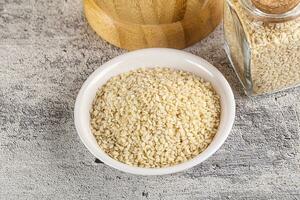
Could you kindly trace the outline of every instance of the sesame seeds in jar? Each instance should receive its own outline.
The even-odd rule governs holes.
[[[277,9],[275,14],[260,10],[255,3],[255,0],[228,0],[225,6],[224,27],[226,43],[225,47],[229,58],[248,95],[257,95],[275,92],[287,88],[295,86],[300,84],[300,4],[288,11],[283,13],[277,13],[281,11]],[[272,9],[274,10],[274,5]]]

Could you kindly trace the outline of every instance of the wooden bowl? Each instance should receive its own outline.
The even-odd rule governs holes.
[[[84,0],[84,9],[87,20],[91,26],[102,38],[116,46],[130,50],[153,47],[165,47],[181,49],[193,44],[197,42],[205,37],[214,30],[221,20],[223,15],[223,0],[134,0]]]

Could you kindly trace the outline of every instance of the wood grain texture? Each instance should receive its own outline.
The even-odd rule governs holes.
[[[222,18],[223,12],[223,0],[172,0],[168,1],[162,0],[117,0],[113,1],[109,0],[84,0],[84,9],[87,20],[91,26],[102,38],[119,47],[131,50],[150,47],[155,47],[184,48],[204,38],[216,28]]]
[[[280,14],[285,13],[291,10],[297,6],[300,2],[300,0],[252,0],[252,3],[259,9],[264,12],[274,14]]]

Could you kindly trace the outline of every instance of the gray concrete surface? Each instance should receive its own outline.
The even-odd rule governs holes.
[[[82,13],[82,2],[78,0],[49,0],[45,1],[29,0],[0,0],[0,199],[131,199],[161,199],[165,200],[194,199],[268,199],[289,200],[300,199],[300,123],[300,87],[264,97],[249,98],[245,97],[233,71],[229,66],[222,47],[223,42],[222,31],[220,26],[209,38],[185,50],[206,59],[215,65],[226,77],[234,90],[237,106],[237,115],[234,127],[227,141],[217,153],[202,164],[182,173],[158,177],[141,177],[123,173],[97,162],[80,141],[75,130],[73,120],[73,112],[75,97],[82,84],[91,72],[110,59],[125,52],[101,40],[87,25]]]

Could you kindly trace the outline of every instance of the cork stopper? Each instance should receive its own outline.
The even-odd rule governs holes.
[[[285,13],[291,10],[297,6],[300,2],[300,0],[252,0],[252,3],[260,10],[266,13],[273,14],[280,14]]]

